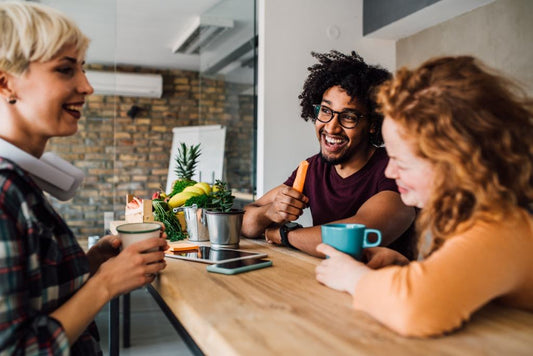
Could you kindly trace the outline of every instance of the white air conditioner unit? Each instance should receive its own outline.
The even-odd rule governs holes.
[[[234,21],[230,19],[210,16],[195,17],[193,22],[178,40],[173,47],[173,53],[192,54],[198,54],[200,49],[206,47],[227,30],[234,27]]]
[[[163,80],[161,74],[129,73],[99,71],[94,71],[88,70],[86,73],[88,80],[95,90],[94,94],[107,95],[127,96],[132,97],[142,97],[161,98],[163,89]]]

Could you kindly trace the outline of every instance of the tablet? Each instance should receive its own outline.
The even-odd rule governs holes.
[[[197,246],[199,247],[193,250],[169,252],[165,253],[165,257],[173,258],[204,263],[212,264],[246,259],[261,258],[267,257],[267,254],[263,253],[254,252],[235,249],[215,249],[208,246]]]

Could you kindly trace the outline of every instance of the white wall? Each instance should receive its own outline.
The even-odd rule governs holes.
[[[395,44],[392,40],[362,39],[362,0],[259,0],[258,17],[259,46],[258,55],[258,146],[257,169],[257,196],[259,197],[272,188],[284,182],[300,161],[318,152],[319,148],[313,125],[300,118],[300,109],[298,97],[308,73],[306,68],[315,63],[314,58],[310,56],[310,51],[323,52],[335,49],[345,53],[355,49],[368,63],[381,65],[391,70],[395,68]],[[333,35],[338,29],[338,39]]]
[[[466,54],[478,57],[486,64],[495,68],[521,82],[533,96],[533,0],[498,0],[492,3],[400,40],[397,43],[396,61],[398,66],[415,67],[430,57],[444,55],[457,55]]]

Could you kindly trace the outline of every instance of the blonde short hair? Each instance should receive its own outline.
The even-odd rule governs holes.
[[[30,62],[43,62],[51,59],[67,45],[73,45],[78,52],[80,57],[84,57],[90,40],[85,36],[74,22],[61,13],[49,7],[33,3],[19,2],[0,2],[0,70],[17,75],[22,74],[28,67]]]

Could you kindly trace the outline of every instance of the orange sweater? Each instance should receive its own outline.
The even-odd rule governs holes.
[[[355,308],[366,312],[387,326],[404,336],[425,336],[438,335],[456,328],[469,318],[472,313],[493,299],[497,299],[504,304],[533,311],[533,218],[525,210],[517,209],[513,214],[509,214],[504,222],[497,223],[477,222],[472,228],[453,237],[446,241],[443,246],[424,261],[413,262],[406,266],[391,266],[369,272],[362,277],[356,287],[354,295],[354,304]]]

